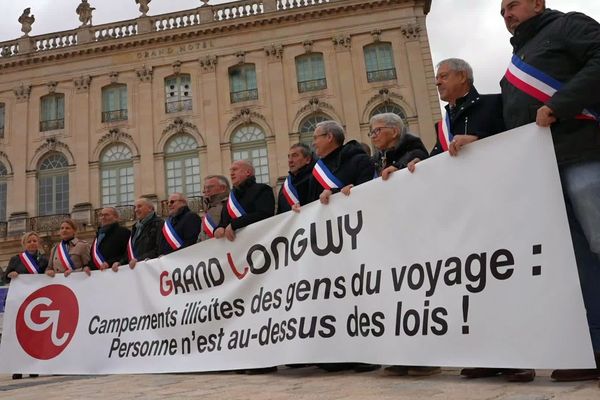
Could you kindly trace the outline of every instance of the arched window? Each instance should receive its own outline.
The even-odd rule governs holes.
[[[69,213],[69,187],[68,162],[64,155],[60,153],[51,153],[43,159],[40,163],[38,171],[38,215],[42,216],[46,215],[61,214],[65,214]]]
[[[198,145],[195,139],[189,135],[178,135],[169,140],[165,147],[165,170],[167,189],[168,193],[180,192],[188,196],[201,196],[201,185],[200,168],[198,154]]]
[[[317,114],[312,114],[307,117],[300,123],[299,130],[300,136],[299,141],[310,146],[311,146],[313,141],[313,135],[316,125],[322,121],[331,120],[331,118],[324,114],[316,113]]]
[[[192,101],[191,78],[189,74],[180,74],[165,78],[165,113],[171,113],[185,111],[192,111]]]
[[[392,80],[396,79],[396,72],[393,57],[392,47],[390,43],[383,42],[372,44],[364,47],[364,54],[367,73],[367,78],[368,82],[374,82]]]
[[[256,180],[260,183],[269,183],[269,171],[267,146],[264,131],[257,125],[250,124],[239,127],[232,135],[231,141],[232,161],[243,160],[251,160],[255,169]]]
[[[8,171],[4,164],[0,162],[0,222],[5,222],[7,219],[7,183],[6,178],[8,174]]]
[[[101,159],[101,193],[103,206],[109,206],[132,205],[134,201],[134,176],[131,150],[125,144],[117,143],[107,148],[103,153]]]
[[[229,68],[230,90],[230,99],[232,103],[254,100],[258,99],[258,95],[256,75],[255,64],[245,64]]]
[[[324,62],[322,53],[311,53],[296,57],[296,68],[297,74],[298,92],[301,93],[311,91],[321,90],[327,88]]]
[[[40,130],[40,132],[53,130],[64,129],[64,94],[60,93],[52,93],[41,98]]]
[[[401,107],[396,104],[392,103],[385,103],[376,107],[371,113],[370,118],[377,114],[386,113],[393,113],[401,117],[407,127],[408,123],[405,111]]]
[[[112,84],[102,88],[102,122],[110,122],[128,120],[127,89],[127,85],[123,84]]]

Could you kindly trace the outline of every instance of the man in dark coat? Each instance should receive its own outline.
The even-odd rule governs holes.
[[[121,259],[121,265],[128,264],[133,269],[138,261],[142,261],[155,258],[159,256],[160,239],[162,235],[163,220],[156,215],[154,204],[148,198],[140,197],[134,202],[134,212],[136,217],[136,221],[131,230],[131,238],[128,242],[128,250],[125,258]]]
[[[126,257],[127,251],[127,245],[130,235],[130,231],[119,224],[119,214],[116,208],[112,207],[106,207],[101,210],[99,216],[100,226],[97,231],[96,238],[91,247],[91,261],[90,270],[103,270],[115,265],[118,267],[120,261]]]
[[[505,123],[509,129],[535,122],[541,127],[550,127],[553,139],[582,290],[597,368],[577,370],[557,370],[552,373],[552,379],[559,381],[590,380],[600,378],[600,277],[600,95],[600,23],[581,13],[564,13],[554,10],[546,9],[544,0],[502,0],[501,11],[506,27],[512,35],[513,56],[510,67],[501,82]],[[535,80],[544,82],[546,87],[541,87]]]
[[[370,158],[365,152],[361,144],[353,139],[344,145],[345,135],[343,127],[335,121],[323,121],[317,124],[313,136],[313,143],[316,155],[320,158],[313,170],[309,197],[310,201],[318,199],[324,204],[328,204],[331,194],[341,191],[348,196],[352,187],[366,182],[374,178],[376,173],[375,167]],[[331,179],[323,179],[324,175],[331,174]],[[336,183],[333,187],[326,182],[328,181]]]
[[[272,188],[268,185],[256,182],[254,168],[250,161],[244,160],[240,160],[233,162],[230,171],[230,177],[233,188],[230,194],[227,205],[223,208],[218,228],[215,231],[215,238],[221,238],[225,237],[232,242],[235,238],[235,231],[251,224],[270,217],[274,215],[275,211],[275,200]]]
[[[165,255],[197,243],[201,227],[201,219],[198,214],[191,211],[187,204],[187,198],[181,193],[172,193],[168,199],[168,203],[169,217],[165,220],[160,238],[160,245],[159,249],[160,255]]]
[[[296,193],[298,198],[299,204],[302,205],[309,203],[309,184],[312,172],[313,162],[312,151],[306,144],[298,143],[291,146],[288,153],[288,161],[289,173],[288,178]],[[291,210],[293,205],[286,193],[288,190],[285,181],[280,190],[278,197],[277,210],[277,215]]]

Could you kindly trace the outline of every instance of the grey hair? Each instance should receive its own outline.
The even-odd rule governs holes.
[[[175,193],[171,193],[171,197],[173,195],[177,195],[181,200],[183,203],[187,205],[188,201],[187,197],[182,193],[178,192],[173,192]]]
[[[250,160],[244,159],[246,160],[237,160],[233,163],[239,163],[243,165],[248,168],[251,172],[252,176],[256,175],[255,174],[255,169],[253,164],[251,160]]]
[[[114,215],[118,218],[120,218],[120,214],[116,207],[110,206],[106,207],[104,207],[104,209],[108,209],[112,211]]]
[[[321,128],[324,134],[330,134],[333,136],[334,140],[337,144],[342,145],[345,140],[345,136],[344,129],[337,121],[330,120],[320,122],[316,125],[315,130]]]
[[[369,123],[371,127],[377,122],[382,122],[385,126],[399,129],[400,135],[404,134],[406,128],[404,122],[401,117],[394,113],[382,113],[372,116]]]
[[[209,175],[204,178],[205,181],[211,179],[217,179],[220,185],[224,186],[228,189],[226,190],[230,190],[230,184],[228,180],[225,176],[221,175]]]
[[[310,157],[311,159],[314,158],[312,152],[312,151],[308,145],[304,143],[296,143],[289,148],[291,149],[296,148],[300,149],[300,151],[304,157]]]
[[[136,201],[139,201],[150,207],[153,210],[155,210],[155,208],[154,204],[149,198],[145,197],[141,196],[143,197],[139,197]]]
[[[457,72],[464,72],[467,76],[467,78],[470,84],[473,85],[474,81],[473,71],[471,66],[464,60],[457,58],[450,58],[443,60],[437,64],[437,70],[443,65],[448,65],[451,70]]]

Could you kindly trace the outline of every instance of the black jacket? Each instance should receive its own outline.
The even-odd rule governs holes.
[[[219,226],[224,228],[231,224],[232,228],[236,230],[273,216],[275,212],[275,200],[272,188],[268,185],[256,182],[255,177],[249,177],[240,185],[232,189],[233,193],[240,204],[246,212],[246,214],[238,218],[232,220],[225,205],[222,210]]]
[[[133,246],[135,254],[137,260],[153,259],[159,256],[160,242],[162,235],[162,229],[164,221],[154,213],[153,214],[152,218],[145,223],[142,227],[139,237],[133,241]],[[121,261],[121,264],[126,264],[130,261],[127,253]],[[131,230],[131,237],[134,238],[137,230],[135,223]]]
[[[29,270],[24,266],[18,254],[9,259],[9,263],[4,275],[4,280],[7,284],[12,280],[8,276],[9,273],[14,271],[20,274],[30,274]],[[43,274],[48,266],[48,260],[43,254],[42,256],[39,252],[34,256],[40,268],[39,274]]]
[[[106,231],[105,237],[100,241],[99,250],[101,254],[110,267],[115,262],[120,262],[127,257],[127,244],[131,233],[128,229],[121,226],[117,222],[110,225]],[[93,270],[97,269],[95,264],[93,254],[94,251],[93,244],[90,251],[91,257],[91,261],[89,267]],[[96,235],[97,239],[100,232],[99,228]]]
[[[198,214],[191,211],[188,206],[184,206],[173,216],[168,219],[179,237],[183,240],[184,244],[181,248],[187,247],[197,243],[201,228],[201,219]],[[165,255],[174,252],[174,251],[165,238],[161,229],[160,240],[159,255]]]
[[[453,135],[467,134],[476,136],[480,139],[505,131],[502,110],[502,98],[500,94],[480,95],[474,86],[467,95],[457,100],[455,107],[445,106],[446,111],[450,116],[450,130]],[[436,144],[429,155],[432,156],[442,153],[443,149],[440,143],[438,132],[439,121],[435,125]]]
[[[405,168],[409,162],[415,158],[422,160],[426,159],[428,157],[428,153],[421,139],[409,133],[404,133],[397,144],[391,149],[383,151],[377,151],[373,157],[377,169],[380,175],[382,170],[390,166],[393,166],[399,169]]]
[[[600,113],[600,24],[581,13],[565,13],[547,9],[543,13],[520,24],[517,28],[511,42],[514,54],[527,63],[564,84],[546,103],[553,111],[558,120],[551,127],[557,159],[560,164],[600,158],[600,126],[597,121],[581,120],[573,118],[585,108]],[[503,77],[501,84],[504,107],[504,119],[508,129],[535,122],[537,110],[544,104],[516,88]]]
[[[312,162],[299,169],[295,175],[292,174],[292,182],[298,193],[300,205],[306,205],[309,201],[309,193],[310,180],[314,163]],[[291,210],[291,208],[283,193],[283,185],[278,194],[277,211],[277,215]]]
[[[332,173],[342,182],[343,186],[352,185],[356,186],[371,180],[375,177],[376,173],[375,166],[371,159],[364,150],[361,144],[354,140],[351,140],[344,145],[339,147],[322,159],[322,160]],[[317,200],[323,189],[319,182],[311,175],[310,184],[310,201]],[[335,193],[340,190],[334,190]]]

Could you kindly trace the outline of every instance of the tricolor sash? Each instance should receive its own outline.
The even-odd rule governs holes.
[[[181,248],[184,243],[183,241],[176,232],[170,221],[170,217],[164,223],[162,231],[163,235],[170,246],[173,250],[177,250]]]
[[[66,271],[67,270],[71,270],[71,271],[75,269],[75,265],[73,261],[70,256],[67,241],[61,241],[59,245],[57,247],[58,256]]]
[[[92,245],[92,259],[97,269],[100,269],[105,260],[99,249],[98,241],[99,240],[95,239]]]
[[[299,204],[300,202],[298,193],[295,187],[292,182],[292,176],[290,173],[283,184],[282,189],[283,194],[285,198],[290,206],[294,206],[294,204]]]
[[[18,255],[22,263],[29,272],[29,273],[34,274],[39,274],[40,272],[40,268],[35,257],[26,252],[24,252]]]
[[[232,219],[236,219],[246,214],[246,212],[237,199],[234,194],[231,190],[227,203],[227,209],[228,213]]]
[[[131,235],[128,241],[127,248],[127,252],[128,258],[130,261],[134,259],[138,260],[137,259],[137,257],[136,257],[133,245],[132,236],[134,235]]]
[[[450,142],[452,141],[454,136],[451,131],[450,126],[450,118],[449,113],[445,112],[444,116],[438,123],[438,139],[442,148],[444,152],[448,151]]]
[[[505,75],[506,80],[518,89],[532,97],[544,103],[548,101],[564,84],[559,81],[521,60],[517,55],[513,55],[510,63]],[[584,109],[579,115],[575,116],[576,119],[586,119],[600,121],[600,114]]]
[[[213,220],[207,212],[202,219],[202,228],[205,233],[208,237],[213,238],[214,236],[214,232],[217,226],[217,225]]]
[[[332,173],[322,160],[318,160],[313,169],[312,173],[313,175],[325,190],[337,189],[341,189],[343,187],[343,183]]]

